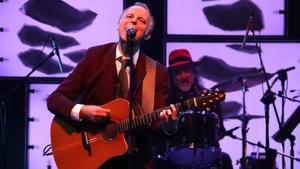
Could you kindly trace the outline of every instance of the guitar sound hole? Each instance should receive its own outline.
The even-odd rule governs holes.
[[[112,140],[117,136],[118,132],[117,126],[113,124],[109,124],[104,130],[103,134],[105,139],[108,140]]]

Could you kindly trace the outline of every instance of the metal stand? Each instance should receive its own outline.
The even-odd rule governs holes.
[[[285,82],[287,79],[287,72],[282,70],[283,71],[279,71],[278,76],[278,77],[281,82],[281,92],[280,90],[281,95],[285,95]],[[281,121],[281,125],[283,125],[285,121],[285,98],[281,98],[282,108]],[[283,155],[282,157],[282,169],[285,169],[286,167],[285,157]],[[285,144],[284,142],[280,143],[282,144],[282,150],[284,154],[285,152]]]
[[[246,168],[246,162],[247,146],[247,129],[248,123],[249,121],[247,117],[246,106],[245,97],[246,93],[248,90],[247,86],[244,84],[244,80],[242,76],[241,78],[240,76],[239,81],[241,84],[243,96],[243,108],[242,125],[242,155],[241,164],[241,168],[244,169]]]
[[[294,151],[295,139],[296,139],[294,135],[290,134],[289,138],[288,138],[290,141],[290,156],[293,157],[294,157]],[[291,159],[290,164],[290,168],[293,169],[294,169],[294,161],[295,160]]]
[[[262,100],[261,98],[261,102],[263,102],[265,109],[265,120],[266,126],[265,130],[266,136],[265,134],[266,140],[266,152],[270,151],[269,150],[269,114],[270,104],[274,102],[276,98],[275,98],[273,93],[269,90],[267,90],[265,94],[264,93]]]
[[[267,75],[264,64],[263,63],[260,46],[259,48],[258,43],[258,39],[257,41],[255,33],[253,29],[252,28],[251,31],[252,32],[255,44],[256,47],[258,52],[261,67],[262,73],[263,71],[262,75],[265,81],[267,86],[267,90],[262,99],[261,100],[265,105],[265,109],[266,127],[266,149],[267,161],[269,158],[269,156],[267,152],[269,152],[269,108],[270,106],[268,105],[272,104],[276,117],[279,128],[281,131],[281,124],[280,122],[278,112],[275,103],[274,104],[275,98],[273,92],[271,92],[271,87],[267,77]]]

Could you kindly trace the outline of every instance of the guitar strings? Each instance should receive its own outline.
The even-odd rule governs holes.
[[[125,130],[128,126],[128,120],[123,120],[123,121],[109,125],[103,129],[97,131],[95,131],[99,133],[95,135],[96,136],[88,140],[89,144],[90,143],[100,140],[103,140],[108,138],[110,138],[105,136],[107,135],[104,134],[106,130],[112,129],[113,128],[117,128],[117,132],[120,132],[120,128],[119,128],[122,123],[126,123],[124,124],[125,126]],[[139,123],[139,119],[134,119],[137,120],[136,123]],[[191,99],[186,101],[189,103],[188,101],[194,101]],[[166,108],[170,108],[170,106],[166,106],[168,107],[164,107]],[[164,110],[162,109],[164,108],[160,109],[158,110],[160,111]],[[175,104],[176,106],[177,109],[177,104]],[[208,98],[210,97],[206,98],[206,99],[210,99]],[[148,114],[143,114],[146,115]],[[156,111],[158,111],[157,109]]]
[[[91,143],[99,140],[103,140],[109,138],[104,135],[105,131],[110,129],[117,128],[118,128],[118,127],[120,123],[115,123],[113,124],[107,126],[109,127],[106,127],[100,130],[96,131],[98,134],[96,134],[93,138],[89,139],[88,138],[88,143]],[[119,132],[119,128],[118,131],[116,132]]]

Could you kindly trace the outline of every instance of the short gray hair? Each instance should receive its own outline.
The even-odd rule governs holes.
[[[150,26],[148,34],[150,35],[152,32],[154,28],[154,24],[155,24],[154,18],[151,11],[150,10],[148,6],[144,3],[140,2],[136,2],[135,4],[126,8],[122,13],[119,20],[121,19],[123,15],[130,7],[134,6],[138,6],[143,8],[149,13],[150,17]]]

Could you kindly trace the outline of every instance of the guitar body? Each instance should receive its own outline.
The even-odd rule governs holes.
[[[113,137],[109,136],[109,138],[105,137],[106,132],[104,132],[104,135],[100,135],[92,130],[85,132],[85,136],[82,131],[73,124],[56,116],[55,116],[52,122],[51,127],[51,138],[52,150],[56,164],[59,169],[71,169],[80,168],[91,169],[95,169],[101,166],[104,162],[113,157],[118,156],[123,154],[127,151],[128,147],[126,141],[124,137],[124,133],[115,132]],[[128,119],[128,115],[129,105],[128,101],[124,99],[117,99],[107,104],[103,105],[103,107],[111,109],[111,116],[110,120],[114,122],[118,122],[124,119]],[[87,149],[84,143],[83,138],[87,138],[87,140],[95,140],[89,144]],[[108,125],[114,125],[112,123]],[[102,139],[99,137],[103,137]]]

